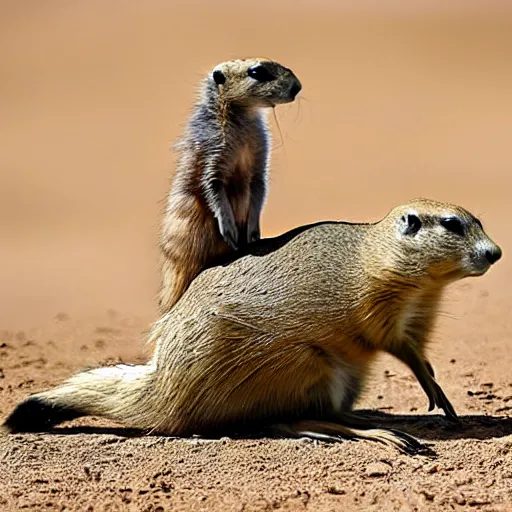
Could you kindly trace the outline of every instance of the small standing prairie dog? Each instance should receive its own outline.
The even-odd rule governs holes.
[[[392,210],[383,220],[372,224],[329,222],[300,227],[274,239],[263,239],[250,246],[250,254],[225,265],[207,269],[197,277],[177,305],[154,325],[151,335],[157,344],[153,357],[147,365],[106,367],[80,373],[53,389],[32,396],[18,405],[3,424],[9,432],[45,430],[60,422],[84,415],[104,416],[148,431],[178,436],[222,434],[267,426],[290,436],[308,436],[321,439],[363,438],[393,445],[408,452],[422,446],[413,437],[399,431],[375,429],[368,419],[350,412],[361,393],[372,362],[379,351],[389,352],[409,366],[428,396],[431,410],[436,405],[453,419],[456,413],[436,380],[424,352],[444,287],[457,279],[484,274],[501,256],[501,249],[486,235],[478,219],[465,210],[454,205],[426,200],[416,200]]]
[[[301,89],[301,83],[290,69],[270,60],[253,58],[228,61],[216,66],[203,83],[200,96],[183,135],[177,146],[179,159],[164,218],[160,244],[162,256],[162,281],[158,304],[162,314],[168,312],[179,299],[199,272],[211,265],[220,257],[260,238],[260,216],[266,195],[270,139],[264,110],[285,103],[292,102]]]

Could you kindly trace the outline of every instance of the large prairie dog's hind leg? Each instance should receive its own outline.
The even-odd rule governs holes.
[[[346,390],[339,410],[344,411],[351,411],[354,405],[357,400],[361,395],[362,390],[363,386],[363,378],[359,375],[355,374],[350,376],[348,382],[346,386]]]
[[[343,439],[356,440],[364,439],[381,443],[396,448],[405,453],[417,453],[425,449],[423,445],[413,437],[405,433],[391,429],[387,430],[373,428],[369,425],[363,429],[356,429],[337,423],[324,421],[308,420],[304,420],[288,424],[280,424],[273,427],[273,431],[277,434],[295,437],[307,437],[312,439],[330,442],[338,442]]]

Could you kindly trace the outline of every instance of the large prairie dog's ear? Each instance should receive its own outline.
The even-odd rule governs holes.
[[[400,230],[403,235],[414,236],[420,229],[422,225],[421,219],[419,217],[416,212],[411,210],[405,214],[400,218]]]
[[[218,69],[217,69],[213,71],[212,76],[213,79],[218,86],[224,84],[226,80],[226,78],[222,71]]]

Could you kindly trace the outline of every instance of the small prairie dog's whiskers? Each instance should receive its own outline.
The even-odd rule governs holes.
[[[275,123],[279,134],[279,139],[280,137],[279,144],[274,145],[274,149],[281,148],[282,146],[283,150],[283,153],[286,154],[286,152],[284,146],[284,138],[282,132],[276,112],[275,107],[272,110]]]

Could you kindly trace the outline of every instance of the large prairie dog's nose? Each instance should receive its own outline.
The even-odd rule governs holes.
[[[494,264],[496,262],[501,258],[502,254],[502,252],[500,248],[496,245],[486,250],[485,255],[485,256],[487,260],[490,264]]]
[[[291,87],[290,92],[291,99],[293,100],[301,90],[302,88],[302,86],[299,80],[297,79],[295,79]]]

